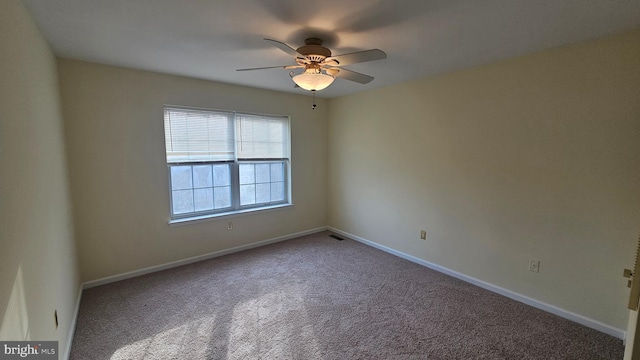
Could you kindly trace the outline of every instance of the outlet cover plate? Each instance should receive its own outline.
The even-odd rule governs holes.
[[[537,273],[539,273],[540,261],[538,260],[530,260],[529,267],[529,271]]]

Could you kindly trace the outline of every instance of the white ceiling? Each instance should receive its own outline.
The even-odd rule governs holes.
[[[335,55],[374,48],[387,52],[388,59],[345,66],[349,69],[374,76],[375,80],[365,86],[338,78],[328,89],[317,92],[319,96],[330,98],[413,79],[475,66],[640,27],[640,0],[374,0],[234,0],[23,0],[58,57],[75,59],[302,94],[304,90],[294,88],[287,70],[277,69],[238,73],[234,69],[294,64],[290,56],[262,40],[266,37],[285,42],[294,48],[301,46],[306,37],[321,37]]]

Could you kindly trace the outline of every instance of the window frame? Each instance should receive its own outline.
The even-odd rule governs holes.
[[[233,144],[234,152],[232,160],[187,161],[169,162],[167,158],[166,135],[166,128],[162,130],[165,137],[165,162],[167,167],[169,202],[169,225],[179,225],[194,222],[204,221],[211,219],[284,208],[293,206],[291,176],[291,120],[289,116],[283,115],[270,115],[224,110],[167,105],[163,105],[163,121],[166,121],[166,110],[206,112],[233,114],[232,124],[233,130]],[[172,167],[179,166],[190,166],[192,179],[190,188],[192,192],[196,189],[193,182],[193,167],[200,165],[216,165],[220,164],[228,164],[230,175],[230,188],[231,206],[218,209],[196,211],[194,202],[194,212],[174,214],[174,204],[172,178]],[[238,115],[246,115],[270,118],[278,118],[284,121],[287,129],[286,140],[286,158],[238,158],[237,120],[238,122]],[[283,163],[283,200],[241,205],[240,192],[240,164],[264,164],[267,163]],[[216,188],[212,181],[212,190]]]

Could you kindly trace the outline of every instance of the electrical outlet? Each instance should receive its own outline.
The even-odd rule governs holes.
[[[420,239],[425,240],[426,240],[426,232],[425,230],[421,230],[420,233]]]
[[[228,222],[227,230],[233,230],[233,222]]]
[[[539,273],[540,261],[538,260],[530,260],[529,265],[529,271],[537,273]]]

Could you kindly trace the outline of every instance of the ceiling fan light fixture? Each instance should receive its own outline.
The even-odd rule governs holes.
[[[306,69],[303,73],[293,76],[292,79],[295,83],[303,89],[311,91],[316,91],[324,89],[331,85],[335,78],[335,77],[321,72],[319,69]]]

